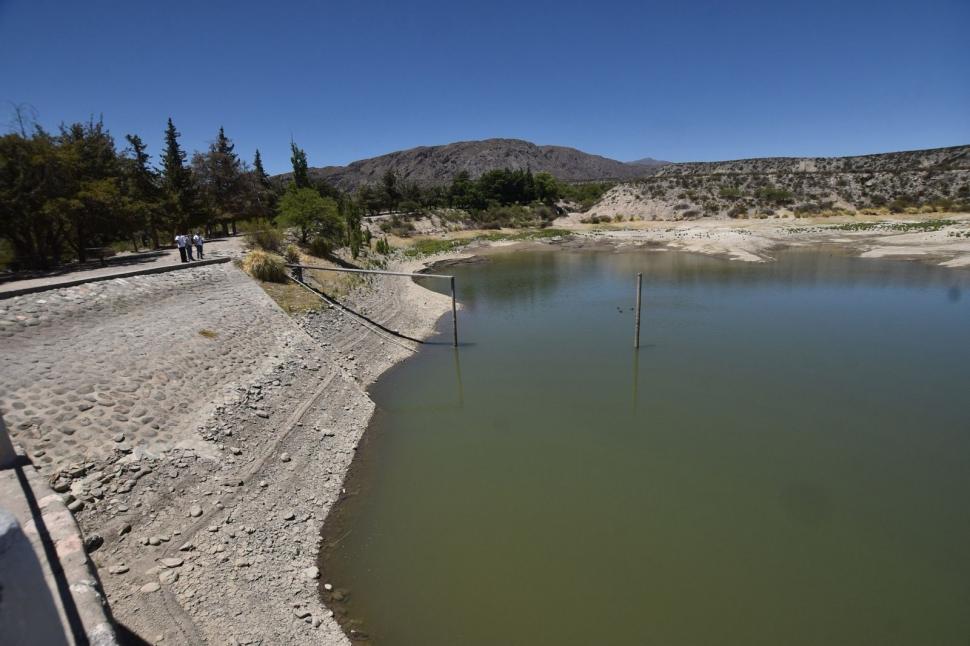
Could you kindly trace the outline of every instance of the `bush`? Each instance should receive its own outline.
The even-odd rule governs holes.
[[[254,250],[247,255],[243,263],[243,267],[245,271],[258,280],[281,283],[286,282],[287,276],[285,268],[282,261],[277,257],[260,250]]]
[[[299,248],[295,245],[287,245],[284,256],[287,264],[299,264],[301,258]]]
[[[386,238],[382,238],[376,241],[375,250],[379,253],[385,255],[389,254],[391,252],[391,248]]]
[[[785,189],[775,187],[770,185],[759,189],[756,194],[761,199],[778,204],[785,204],[793,201],[793,194],[789,191]]]
[[[311,255],[322,258],[330,255],[332,248],[331,240],[323,236],[316,236],[309,243],[308,248]]]
[[[260,249],[265,251],[280,252],[283,245],[283,237],[280,231],[272,228],[265,228],[260,230],[252,231],[246,234],[247,243],[251,249]]]

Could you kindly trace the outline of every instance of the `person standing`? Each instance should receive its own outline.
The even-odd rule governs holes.
[[[185,247],[187,252],[188,260],[192,261],[194,260],[193,253],[192,241],[190,237],[186,235],[182,235],[183,239],[185,243]]]
[[[181,261],[183,263],[187,262],[186,241],[186,236],[179,234],[175,236],[175,241],[180,253]]]
[[[197,254],[199,259],[202,260],[204,257],[203,251],[204,239],[202,233],[198,231],[193,237],[193,241],[196,247]]]

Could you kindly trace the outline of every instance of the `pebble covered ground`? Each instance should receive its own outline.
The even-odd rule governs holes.
[[[190,420],[205,416],[209,404],[224,388],[259,371],[268,354],[278,343],[278,323],[286,317],[271,303],[251,298],[262,290],[230,265],[216,265],[152,276],[142,276],[88,284],[0,301],[0,354],[5,369],[0,374],[0,406],[15,441],[28,449],[37,464],[54,470],[82,460],[107,458],[116,447],[130,447],[153,453],[196,440]]]
[[[321,574],[316,567],[321,527],[333,503],[341,497],[343,480],[374,407],[364,389],[391,364],[412,354],[416,344],[392,337],[334,308],[292,318],[283,313],[254,281],[230,264],[110,281],[0,301],[0,408],[17,442],[46,474],[78,520],[120,630],[153,644],[348,644],[348,639],[320,598]],[[451,307],[449,300],[406,281],[371,281],[348,299],[357,310],[408,335],[427,336],[437,318]]]

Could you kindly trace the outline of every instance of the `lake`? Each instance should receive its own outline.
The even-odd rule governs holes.
[[[328,521],[320,568],[340,600],[323,593],[346,627],[362,631],[379,645],[606,644],[708,645],[968,644],[970,628],[970,272],[899,261],[857,259],[820,249],[781,252],[774,263],[750,264],[666,251],[615,252],[566,250],[503,253],[443,271],[457,275],[461,348],[450,348],[450,317],[432,343],[382,377],[371,391],[378,408],[347,481],[348,495]],[[640,351],[633,348],[635,272],[643,272],[643,318]]]

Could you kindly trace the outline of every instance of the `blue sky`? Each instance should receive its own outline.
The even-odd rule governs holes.
[[[569,146],[623,160],[649,156],[678,161],[781,155],[837,155],[970,144],[970,0],[761,2],[707,1],[513,1],[465,2],[354,0],[343,2],[100,1],[0,0],[0,103],[9,116],[9,103],[31,103],[45,127],[101,115],[119,142],[125,133],[139,133],[157,155],[167,117],[172,116],[188,150],[205,148],[221,124],[247,160],[258,146],[270,173],[288,170],[290,136],[308,151],[311,165],[339,164],[403,148],[490,137],[512,137]]]

